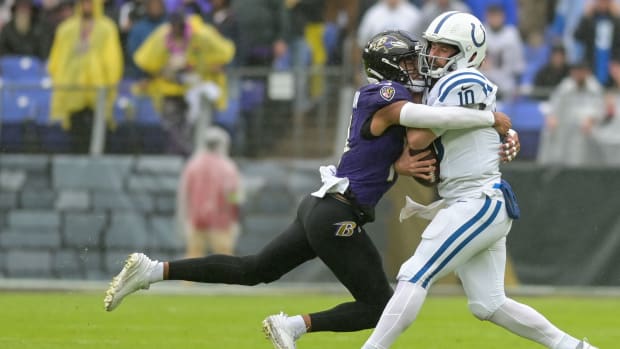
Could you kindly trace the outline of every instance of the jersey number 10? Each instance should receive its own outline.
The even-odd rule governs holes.
[[[474,96],[474,91],[470,89],[469,89],[462,91],[458,92],[459,99],[460,101],[460,105],[463,106],[474,104],[475,97]]]

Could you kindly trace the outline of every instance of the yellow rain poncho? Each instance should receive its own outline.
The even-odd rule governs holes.
[[[54,87],[51,108],[51,119],[60,121],[64,129],[71,128],[69,114],[89,107],[95,110],[97,95],[95,87],[110,87],[107,95],[106,114],[108,125],[113,126],[112,109],[116,87],[122,76],[123,62],[122,51],[116,26],[113,21],[103,15],[103,0],[93,0],[93,25],[87,40],[83,42],[80,38],[82,34],[82,11],[80,1],[76,3],[75,12],[73,16],[66,20],[58,27],[51,50],[48,65],[48,70]]]
[[[191,15],[186,20],[191,31],[191,35],[186,50],[186,63],[200,76],[203,81],[210,81],[216,83],[220,90],[220,95],[216,103],[216,107],[221,110],[226,108],[227,102],[227,85],[226,76],[222,69],[225,64],[231,62],[234,57],[235,47],[231,41],[225,38],[212,26],[203,22],[198,16]],[[180,84],[162,77],[162,72],[168,63],[170,53],[167,44],[167,38],[171,30],[170,24],[166,23],[155,30],[138,49],[134,55],[134,60],[138,67],[153,76],[148,85],[147,90],[157,105],[162,96],[183,96],[190,86]]]

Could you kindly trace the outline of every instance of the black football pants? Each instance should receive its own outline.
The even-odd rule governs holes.
[[[307,195],[298,208],[297,215],[292,224],[281,234],[265,246],[258,254],[240,257],[221,255],[212,255],[205,257],[173,261],[169,263],[169,279],[213,283],[248,285],[273,282],[299,265],[316,257],[320,258],[351,293],[355,301],[341,304],[331,309],[311,314],[312,331],[353,331],[374,328],[384,308],[392,294],[392,290],[384,273],[379,253],[364,229],[358,226],[353,208],[348,204],[329,196],[322,199]]]

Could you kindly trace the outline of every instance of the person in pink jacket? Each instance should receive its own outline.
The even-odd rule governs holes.
[[[239,229],[239,206],[241,198],[241,185],[239,172],[236,165],[228,155],[229,144],[230,140],[228,134],[220,128],[210,127],[205,133],[203,145],[191,157],[183,170],[178,193],[178,216],[181,221],[181,227],[186,237],[187,248],[186,252],[188,258],[204,256],[207,251],[217,254],[233,255]]]

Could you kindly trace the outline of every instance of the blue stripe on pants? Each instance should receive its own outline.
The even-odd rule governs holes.
[[[426,288],[431,279],[454,257],[457,253],[463,249],[465,245],[478,235],[492,223],[495,219],[502,205],[502,201],[497,201],[494,209],[491,216],[477,229],[469,236],[456,247],[444,260],[431,275],[430,274],[422,284],[422,288]]]
[[[418,282],[421,278],[449,247],[456,240],[478,221],[482,218],[489,208],[491,203],[491,199],[487,197],[483,206],[478,213],[459,228],[445,241],[427,262],[409,281],[414,283]]]

